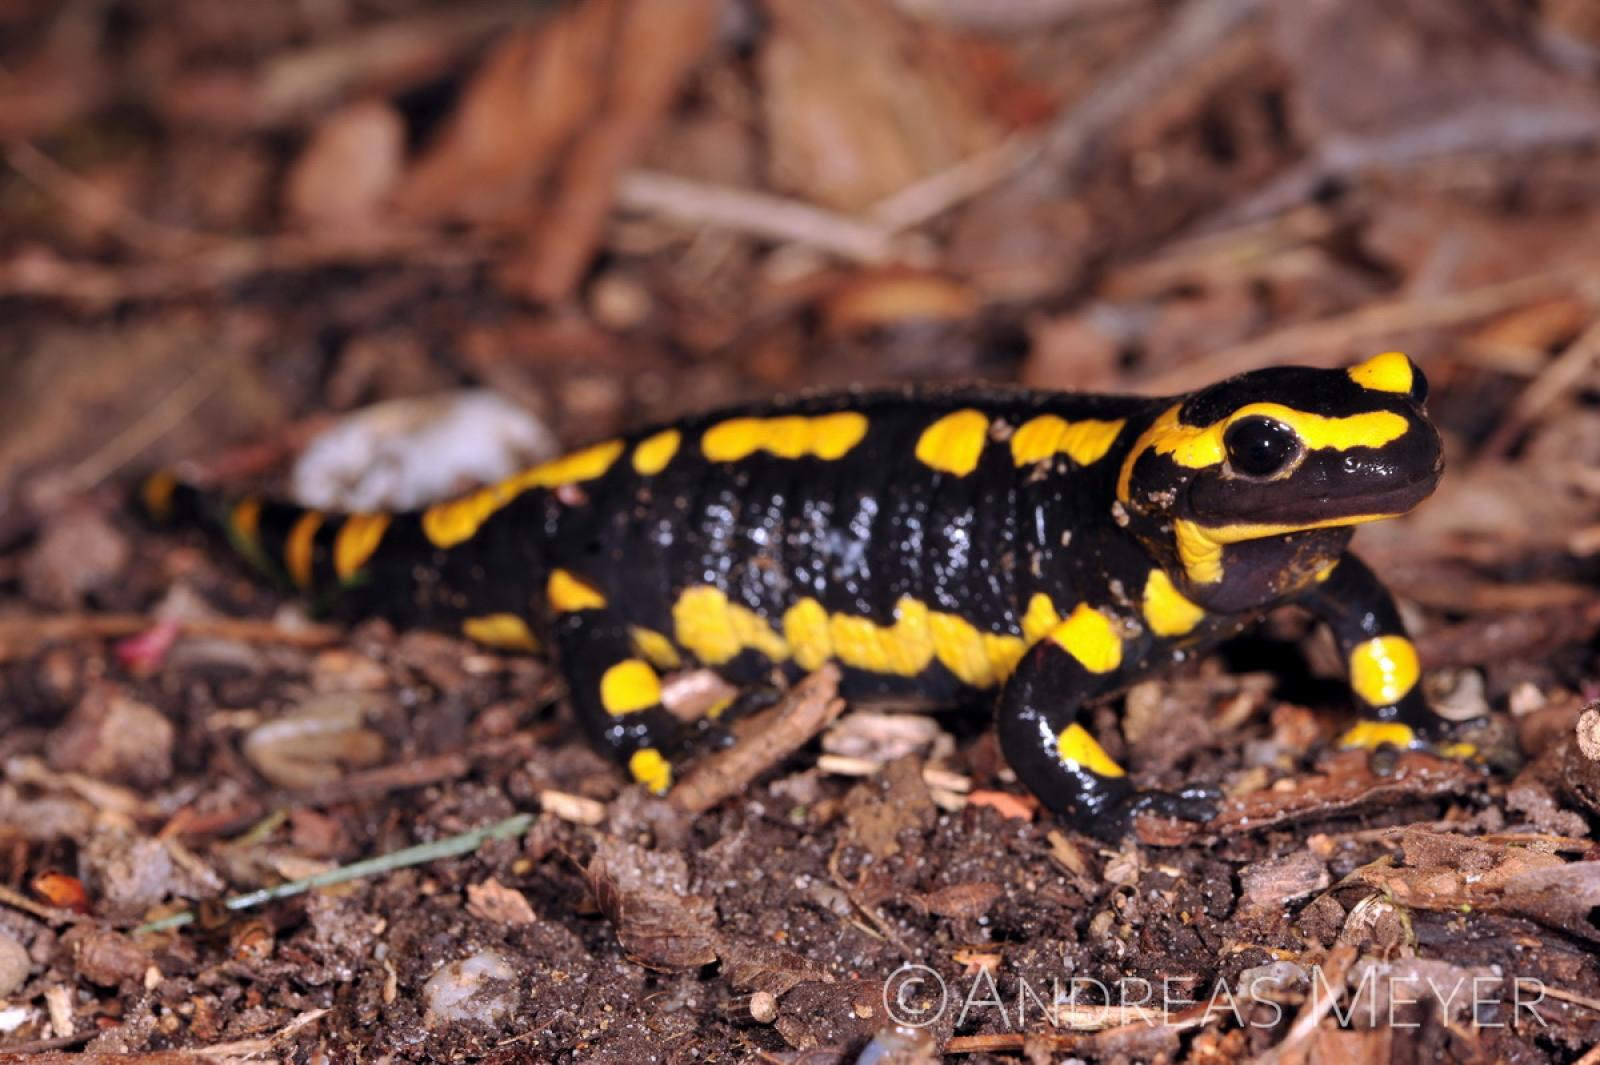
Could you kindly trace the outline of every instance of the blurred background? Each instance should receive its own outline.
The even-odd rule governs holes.
[[[578,746],[550,760],[552,684],[534,665],[476,658],[453,641],[363,627],[352,638],[277,613],[283,603],[188,542],[151,538],[121,513],[136,476],[164,464],[230,489],[259,481],[323,505],[409,504],[589,440],[684,412],[803,388],[983,379],[1059,389],[1172,393],[1271,363],[1337,366],[1398,347],[1425,368],[1452,465],[1443,489],[1413,518],[1363,531],[1359,546],[1402,596],[1460,712],[1559,709],[1567,729],[1598,675],[1589,649],[1600,611],[1600,3],[1589,0],[383,0],[0,0],[0,617],[0,883],[131,922],[163,901],[213,896],[482,823],[555,788],[588,800],[569,820],[690,836],[628,806],[621,777]],[[561,824],[514,856],[360,902],[310,902],[274,985],[235,1023],[259,940],[151,956],[119,936],[72,956],[40,923],[0,910],[33,959],[0,971],[35,998],[8,1030],[40,1046],[79,1045],[98,1029],[124,1049],[260,1035],[301,1017],[305,957],[366,973],[365,1000],[341,1006],[333,1032],[359,1032],[384,1010],[396,1054],[446,1049],[455,1035],[411,1038],[435,961],[453,955],[458,911],[430,901],[386,934],[401,969],[362,969],[340,931],[473,881],[477,919],[524,927],[520,962],[608,973],[631,1003],[654,991],[593,930]],[[1272,685],[1213,673],[1143,732],[1188,747],[1153,759],[1165,771],[1261,707]],[[1000,925],[1068,937],[1038,947],[1045,961],[1079,949],[1072,916],[1094,896],[1083,869],[1061,898],[1000,903]],[[813,962],[843,943],[874,966],[906,957],[839,925],[784,927]],[[1001,854],[992,810],[940,831],[946,855]],[[1292,769],[1318,734],[1306,711],[1286,705],[1271,734]],[[342,721],[273,754],[278,713],[310,708]],[[823,912],[737,892],[718,900],[724,914]],[[706,1010],[670,1022],[703,1027],[730,1054],[749,1033]],[[648,1009],[630,1016],[616,1061],[657,1044]],[[532,867],[551,885],[526,913],[503,893]],[[1542,832],[1583,834],[1585,821],[1546,802]],[[768,1049],[831,1038],[798,1028],[754,1040]],[[866,1024],[830,982],[829,1024]],[[583,1047],[587,1029],[551,1020],[550,1046]],[[749,869],[779,852],[771,848],[700,859]],[[981,748],[956,766],[982,783],[998,770]],[[247,966],[205,986],[198,974],[221,956]],[[574,1008],[547,979],[534,1012]],[[76,886],[39,887],[48,870],[71,871]],[[1331,678],[1340,664],[1311,644],[1312,662]],[[795,860],[813,874],[830,860],[827,848]],[[48,982],[80,994],[40,1005]]]

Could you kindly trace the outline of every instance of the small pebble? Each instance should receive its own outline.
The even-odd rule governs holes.
[[[431,1027],[463,1022],[498,1023],[511,1015],[517,1006],[516,971],[501,955],[484,949],[464,959],[445,964],[429,978],[422,991],[426,1010],[424,1023]]]
[[[8,998],[24,984],[28,977],[31,967],[31,960],[27,950],[15,939],[8,934],[0,932],[0,999]]]

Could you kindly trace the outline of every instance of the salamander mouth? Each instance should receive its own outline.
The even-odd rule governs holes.
[[[1353,524],[1376,517],[1396,516],[1409,512],[1429,497],[1436,487],[1443,472],[1442,457],[1430,467],[1405,479],[1357,492],[1338,495],[1287,491],[1285,484],[1247,484],[1214,480],[1196,481],[1189,487],[1189,512],[1200,525],[1212,527],[1244,524],[1319,527],[1336,526],[1346,517]]]

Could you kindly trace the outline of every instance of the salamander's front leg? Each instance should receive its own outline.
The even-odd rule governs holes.
[[[672,770],[667,757],[682,732],[681,721],[661,705],[661,682],[654,667],[636,653],[628,627],[602,610],[563,614],[556,621],[556,643],[574,707],[592,742],[628,767],[632,776],[658,794],[666,793],[672,783]]]
[[[1349,672],[1351,686],[1364,718],[1341,738],[1342,746],[1374,748],[1387,743],[1401,748],[1436,744],[1448,735],[1451,723],[1434,712],[1422,695],[1419,656],[1408,637],[1389,593],[1360,559],[1346,552],[1324,578],[1305,593],[1300,602],[1330,627]]]
[[[1078,829],[1105,839],[1116,839],[1127,831],[1135,814],[1145,811],[1185,819],[1207,819],[1213,814],[1216,789],[1196,788],[1174,793],[1138,790],[1078,720],[1085,703],[1126,686],[1123,643],[1108,616],[1082,604],[1025,655],[1003,689],[999,709],[999,739],[1006,758],[1023,783],[1052,810],[1066,816]]]

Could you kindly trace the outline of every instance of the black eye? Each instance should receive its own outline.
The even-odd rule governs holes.
[[[1282,423],[1265,417],[1247,417],[1232,424],[1225,433],[1224,440],[1229,463],[1234,471],[1248,477],[1265,478],[1278,473],[1291,464],[1301,453],[1302,445],[1294,431]]]

